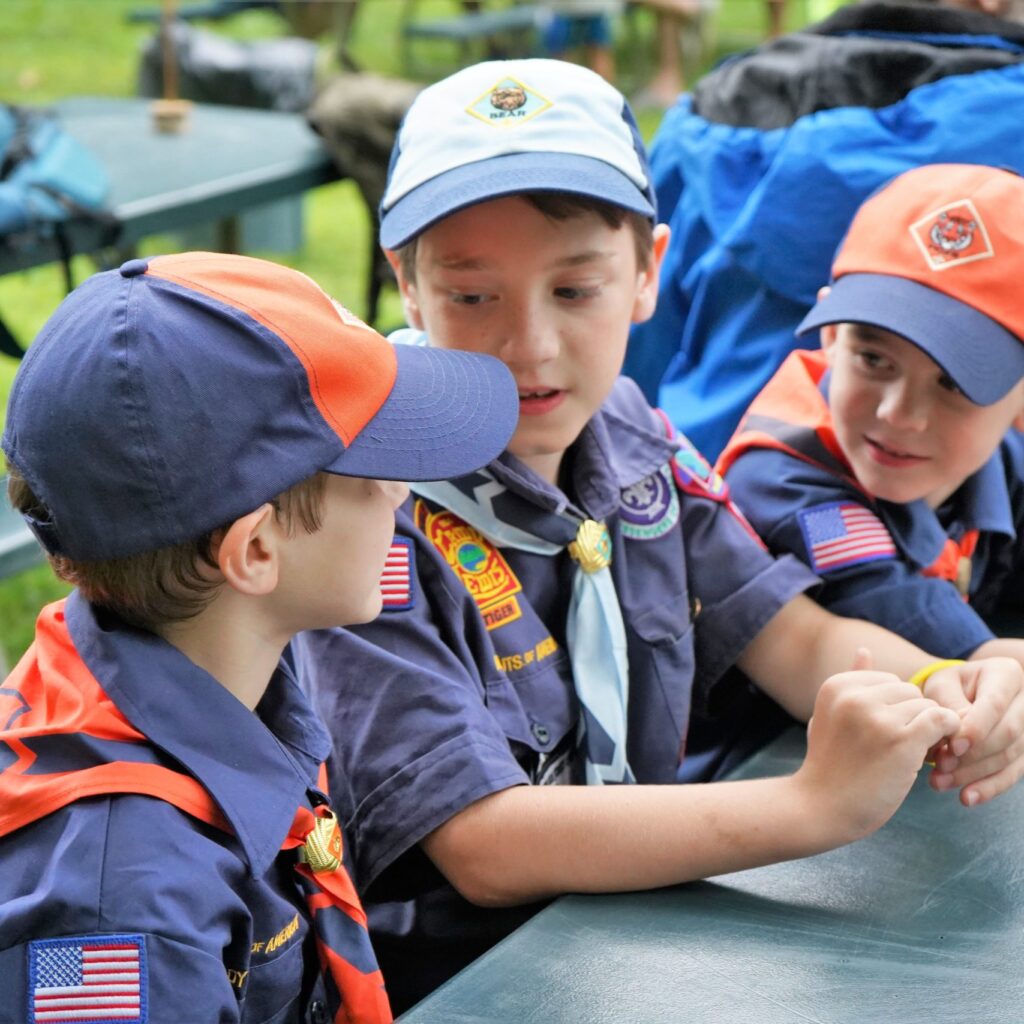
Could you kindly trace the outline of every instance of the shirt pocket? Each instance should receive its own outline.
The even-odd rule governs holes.
[[[658,604],[630,617],[627,627],[630,680],[629,715],[629,761],[639,782],[673,782],[680,758],[690,716],[693,681],[695,672],[694,629],[688,596],[684,591],[668,596]]]
[[[299,1024],[303,1020],[302,995],[304,973],[303,942],[296,942],[272,959],[256,964],[251,962],[241,1018],[242,1024]]]
[[[559,649],[541,664],[512,675],[498,674],[486,681],[486,697],[488,709],[515,750],[524,748],[537,754],[550,754],[567,734],[575,728],[578,715],[567,652]]]

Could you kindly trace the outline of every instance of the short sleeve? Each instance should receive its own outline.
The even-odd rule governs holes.
[[[994,635],[949,581],[925,576],[905,560],[898,543],[881,520],[867,507],[864,496],[838,479],[779,452],[754,450],[739,458],[727,476],[735,497],[773,553],[790,553],[817,566],[823,585],[816,599],[834,613],[875,622],[930,652],[945,657],[965,657]]]
[[[694,606],[697,682],[705,689],[721,678],[759,632],[790,600],[816,586],[819,580],[807,567],[792,557],[775,558],[756,541],[726,503],[684,495],[681,516],[691,602]]]
[[[365,890],[387,866],[459,811],[484,796],[527,781],[502,728],[488,706],[487,687],[494,652],[472,598],[449,584],[458,582],[403,515],[399,527],[414,543],[412,566],[413,606],[386,613],[369,625],[301,634],[293,643],[300,680],[313,699],[332,736],[331,798],[344,823],[354,857],[356,885]]]

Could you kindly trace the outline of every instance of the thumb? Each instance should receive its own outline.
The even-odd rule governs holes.
[[[872,655],[870,650],[865,647],[858,647],[855,653],[851,667],[853,671],[870,670],[872,667]]]

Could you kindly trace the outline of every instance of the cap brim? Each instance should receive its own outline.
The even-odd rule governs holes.
[[[409,481],[441,480],[462,476],[489,463],[503,451],[517,426],[519,411],[518,395],[512,374],[500,360],[479,354],[396,344],[397,372],[395,384],[385,403],[342,454],[324,470],[341,475]]]
[[[911,280],[890,275],[864,274],[846,274],[833,283],[828,295],[814,306],[797,328],[796,334],[801,335],[825,325],[846,322],[863,323],[899,334],[935,360],[971,401],[983,406],[1000,400],[1024,375],[1024,343],[998,323],[976,309],[945,294]]]
[[[395,202],[381,217],[380,242],[385,249],[399,249],[436,222],[466,207],[505,196],[535,191],[553,191],[587,196],[654,218],[655,210],[651,200],[631,179],[608,163],[589,157],[548,152],[510,154],[457,167],[422,184]]]

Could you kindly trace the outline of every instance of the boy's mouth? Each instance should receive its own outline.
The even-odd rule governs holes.
[[[885,466],[898,467],[906,467],[926,461],[926,457],[918,455],[888,446],[866,435],[865,440],[869,453],[875,461]]]
[[[551,411],[560,403],[566,394],[563,390],[539,387],[535,388],[519,388],[520,415],[541,415]]]

